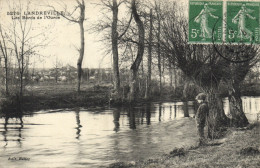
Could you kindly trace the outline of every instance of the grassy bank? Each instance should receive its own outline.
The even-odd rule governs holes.
[[[216,140],[207,142],[205,145],[196,147],[189,147],[185,148],[175,149],[169,154],[165,154],[159,158],[154,158],[143,161],[134,162],[126,163],[119,163],[111,164],[109,168],[125,168],[123,167],[140,168],[206,168],[211,167],[228,168],[246,168],[251,167],[253,168],[260,167],[260,129],[259,124],[250,129],[250,128],[245,130],[231,129],[227,130],[226,136],[221,139]]]

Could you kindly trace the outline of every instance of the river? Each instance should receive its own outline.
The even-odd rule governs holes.
[[[183,102],[169,102],[159,103],[155,102],[139,107],[111,108],[105,109],[101,108],[87,109],[75,109],[40,111],[28,116],[23,116],[22,118],[5,120],[4,118],[0,119],[0,168],[21,167],[84,167],[105,167],[113,162],[122,161],[136,161],[158,156],[168,153],[176,147],[181,147],[195,145],[197,141],[196,129],[193,117],[194,112],[193,103],[189,102],[189,108],[190,118],[183,118]],[[256,113],[260,111],[260,97],[243,97],[243,104],[246,114],[251,121],[255,120]],[[224,99],[224,109],[228,115],[228,106],[227,99]]]

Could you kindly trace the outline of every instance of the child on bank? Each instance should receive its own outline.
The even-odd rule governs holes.
[[[199,143],[202,144],[205,138],[204,135],[204,129],[206,122],[207,117],[209,113],[209,109],[208,105],[206,101],[206,96],[207,98],[206,94],[202,93],[201,93],[196,96],[196,100],[198,101],[199,105],[199,106],[196,113],[195,118],[196,122],[197,130],[199,137]]]

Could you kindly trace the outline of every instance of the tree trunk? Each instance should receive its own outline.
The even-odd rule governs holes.
[[[78,77],[77,88],[78,94],[80,91],[81,80],[82,72],[82,64],[84,56],[85,44],[84,29],[84,25],[83,25],[85,18],[85,5],[84,0],[82,0],[82,3],[80,3],[78,2],[80,9],[80,18],[78,22],[80,29],[80,44],[79,57],[77,61],[77,71]]]
[[[137,93],[137,80],[138,70],[140,63],[141,63],[144,51],[144,38],[145,33],[143,23],[140,19],[140,17],[137,12],[135,1],[136,0],[132,0],[131,3],[131,7],[133,16],[136,23],[138,27],[138,33],[139,37],[138,48],[137,55],[135,60],[131,67],[131,75],[130,92],[130,100],[132,101],[136,99]]]
[[[19,94],[20,92],[20,97],[24,96],[23,95],[23,73],[20,73],[20,87],[19,90],[20,88]]]
[[[208,130],[208,137],[213,139],[219,136],[218,133],[221,127],[230,125],[229,124],[229,120],[230,121],[226,115],[225,115],[223,107],[223,103],[221,98],[218,93],[217,95],[217,90],[213,90],[207,92],[208,101],[209,109],[209,113],[207,118]]]
[[[158,62],[159,78],[159,93],[161,97],[162,85],[162,73],[161,62],[161,58],[160,43],[160,30],[161,32],[160,28],[161,24],[160,25],[160,20],[158,12],[157,11],[158,23],[158,27],[157,31],[158,29],[157,40],[157,48]]]
[[[145,97],[147,99],[149,99],[151,95],[150,89],[151,91],[151,71],[152,55],[152,29],[153,25],[151,24],[153,24],[152,15],[152,9],[150,9],[150,23],[149,38],[148,54],[148,72],[147,81],[147,85]]]
[[[6,95],[9,95],[9,87],[8,89],[9,82],[7,81],[9,81],[8,77],[9,79],[8,72],[8,61],[7,57],[3,60],[5,60],[5,89]]]
[[[138,86],[137,88],[138,84],[137,79],[138,70],[136,69],[131,69],[130,82],[131,80],[130,87],[130,101],[132,101],[136,100],[136,98],[138,94]]]
[[[235,64],[231,64],[231,68],[230,68],[232,73],[231,73],[230,77],[227,81],[228,86],[229,90],[229,102],[230,112],[232,119],[232,126],[239,127],[244,127],[248,125],[249,123],[243,111],[241,95],[240,90],[240,84],[244,79],[249,71],[252,65],[250,65],[250,62],[243,62],[245,63]]]
[[[232,88],[229,89],[229,99],[230,113],[232,117],[232,119],[231,121],[233,126],[238,127],[244,127],[248,125],[249,123],[247,118],[246,117],[244,111],[243,113],[242,101],[239,86],[235,86],[234,82],[233,84],[230,84]]]
[[[174,93],[176,97],[177,85],[177,70],[175,66],[173,67],[174,75]]]
[[[187,79],[184,85],[183,94],[183,98],[184,106],[183,104],[184,117],[189,117],[188,106],[188,95],[187,94],[189,85],[189,81]]]
[[[79,23],[80,29],[80,33],[81,47],[79,53],[80,51],[80,55],[77,62],[77,70],[78,78],[77,91],[80,92],[81,79],[82,73],[82,63],[84,55],[84,47],[85,43],[84,38],[84,29],[83,22],[81,22]]]
[[[114,88],[117,92],[117,94],[120,94],[120,81],[118,61],[118,34],[117,30],[118,12],[118,7],[117,0],[113,0],[113,5],[112,10],[113,14],[112,31],[112,44],[113,62],[113,72],[114,84]]]
[[[173,75],[173,70],[172,65],[169,60],[169,70],[170,82],[170,86],[172,89],[173,85],[173,76],[172,73]]]

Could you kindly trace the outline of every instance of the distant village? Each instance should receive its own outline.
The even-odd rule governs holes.
[[[48,68],[36,68],[30,69],[28,75],[28,80],[35,83],[41,82],[60,83],[68,82],[71,83],[76,82],[77,78],[77,68],[74,67],[68,64],[67,65],[62,67]],[[99,80],[101,80],[107,82],[111,82],[112,78],[112,69],[110,68],[90,68],[92,69],[87,68],[83,68],[82,71],[82,81],[90,81],[95,82]]]

